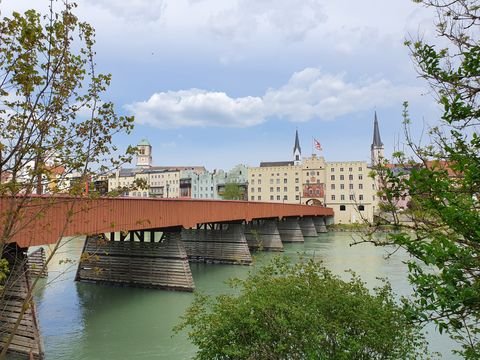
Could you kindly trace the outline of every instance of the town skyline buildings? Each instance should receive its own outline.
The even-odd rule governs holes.
[[[425,86],[412,66],[404,40],[420,34],[429,39],[433,34],[432,20],[434,16],[420,5],[407,1],[390,3],[369,0],[359,3],[343,0],[332,2],[324,0],[272,0],[257,2],[250,0],[234,0],[230,2],[215,0],[141,0],[134,2],[106,0],[82,0],[75,11],[79,18],[90,23],[96,30],[97,72],[112,73],[112,83],[105,98],[113,101],[120,115],[136,115],[135,128],[131,136],[121,135],[113,139],[119,148],[125,149],[130,144],[146,138],[154,145],[152,155],[156,163],[171,164],[202,164],[209,169],[231,168],[237,164],[241,155],[242,162],[253,165],[260,161],[274,161],[289,158],[291,150],[291,134],[298,128],[304,151],[309,151],[309,137],[313,136],[322,143],[324,156],[332,161],[356,159],[366,161],[370,160],[371,122],[372,114],[376,109],[381,125],[386,158],[397,147],[402,147],[402,103],[409,100],[415,135],[423,130],[422,117],[428,125],[434,125],[440,111]],[[4,0],[2,4],[2,16],[9,16],[12,11],[22,11],[34,6],[45,14],[48,1]]]

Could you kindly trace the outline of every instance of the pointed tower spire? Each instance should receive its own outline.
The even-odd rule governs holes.
[[[374,121],[374,130],[372,147],[376,146],[377,147],[383,147],[383,144],[381,140],[378,123],[377,114],[375,110]]]
[[[384,146],[381,140],[378,122],[377,115],[376,111],[375,110],[374,119],[374,126],[373,141],[371,145],[371,162],[372,166],[378,165],[381,160],[384,156]]]
[[[300,165],[301,150],[300,145],[298,134],[298,128],[296,131],[294,148],[293,149],[294,161],[294,165]]]

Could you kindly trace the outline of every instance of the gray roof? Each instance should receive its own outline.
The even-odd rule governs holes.
[[[298,130],[296,130],[295,142],[293,150],[293,153],[295,153],[295,150],[298,148],[300,154],[301,154],[301,150],[299,142],[298,134]]]
[[[383,147],[383,144],[381,140],[378,123],[376,111],[375,110],[374,121],[374,132],[373,137],[372,148],[375,147]]]
[[[262,162],[260,163],[260,167],[271,167],[288,166],[292,166],[294,165],[294,161],[280,161],[278,162]]]

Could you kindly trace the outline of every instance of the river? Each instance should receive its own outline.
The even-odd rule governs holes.
[[[83,246],[83,238],[65,240],[49,267],[49,278],[43,282],[44,287],[37,292],[35,297],[40,326],[47,360],[75,360],[136,359],[140,360],[161,359],[170,360],[191,359],[196,349],[188,340],[185,334],[173,335],[172,328],[179,322],[179,318],[192,300],[194,294],[159,290],[108,286],[74,282],[76,264]],[[406,254],[398,252],[386,260],[387,249],[366,244],[350,247],[353,234],[338,232],[322,234],[317,238],[307,239],[304,244],[286,244],[284,254],[293,257],[301,251],[324,262],[327,268],[342,276],[348,276],[344,270],[353,269],[371,288],[380,283],[377,277],[388,277],[395,292],[400,295],[407,295],[412,291],[406,276],[406,267],[403,262],[407,259]],[[209,294],[219,294],[228,290],[225,281],[232,277],[244,278],[249,271],[271,259],[277,253],[255,252],[253,266],[191,264],[196,289]],[[431,326],[428,337],[431,350],[443,353],[443,359],[459,359],[450,353],[455,344],[446,337],[438,335]]]

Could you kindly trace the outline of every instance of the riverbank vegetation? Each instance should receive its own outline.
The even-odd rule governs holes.
[[[290,263],[288,259],[278,257],[258,271],[251,272],[246,280],[232,280],[231,285],[235,290],[233,294],[214,297],[197,294],[193,303],[186,312],[180,325],[176,327],[176,332],[189,328],[189,338],[199,348],[195,359],[336,359],[428,359],[425,341],[419,326],[412,324],[395,301],[390,285],[386,282],[371,293],[359,277],[352,273],[349,281],[345,281],[334,275],[319,263],[312,260],[303,260],[295,264]]]
[[[419,75],[427,81],[443,112],[437,126],[429,130],[430,141],[426,144],[419,144],[410,131],[411,120],[407,102],[404,106],[404,120],[405,138],[410,150],[409,154],[400,152],[393,154],[393,162],[380,164],[375,172],[380,186],[379,196],[383,199],[383,209],[389,213],[389,223],[400,230],[390,234],[379,243],[378,238],[371,237],[365,240],[379,244],[393,244],[405,249],[414,259],[408,263],[410,281],[414,288],[414,298],[406,308],[412,319],[422,323],[435,322],[440,332],[446,332],[462,346],[458,353],[466,359],[480,359],[480,143],[478,131],[480,115],[479,93],[480,89],[480,45],[479,41],[480,19],[480,7],[476,1],[454,0],[416,0],[422,4],[437,11],[437,38],[433,44],[422,38],[406,40]],[[404,213],[412,220],[407,224],[400,220],[400,213],[395,205],[396,199],[410,197],[409,208]]]

